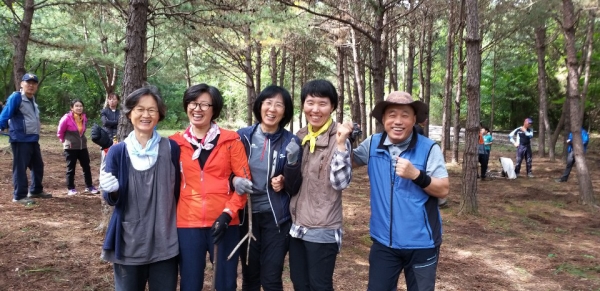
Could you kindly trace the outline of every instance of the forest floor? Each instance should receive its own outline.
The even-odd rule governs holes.
[[[448,208],[442,209],[444,236],[437,276],[437,290],[600,290],[600,211],[580,204],[576,169],[567,183],[557,183],[553,180],[561,175],[564,165],[560,160],[554,162],[535,156],[533,162],[535,178],[522,178],[507,180],[499,177],[478,183],[479,216],[458,216],[461,186],[461,166],[448,164],[451,185]],[[101,216],[100,195],[83,195],[67,196],[64,177],[65,165],[61,147],[51,130],[45,130],[41,143],[45,167],[44,186],[55,198],[38,201],[37,205],[26,207],[12,202],[11,159],[7,137],[0,137],[0,253],[0,291],[9,290],[114,290],[112,265],[101,260],[100,255],[104,234],[96,231]],[[371,242],[368,231],[369,211],[369,186],[365,168],[354,171],[352,184],[344,193],[344,240],[341,252],[337,258],[334,280],[335,290],[365,290],[368,278],[368,255]],[[596,194],[600,188],[600,140],[592,140],[587,158]],[[514,150],[492,150],[490,162],[491,171],[497,174],[500,170],[498,156],[514,157]],[[97,182],[100,156],[96,146],[90,142],[93,173]],[[285,290],[292,290],[287,264],[284,271]],[[83,179],[78,166],[76,180],[79,192],[83,190]],[[212,268],[208,264],[205,289],[209,290]],[[401,276],[398,290],[406,290]],[[238,274],[238,287],[242,283]]]

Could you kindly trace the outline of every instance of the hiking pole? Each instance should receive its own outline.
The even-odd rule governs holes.
[[[214,252],[213,261],[214,259],[213,268],[213,272],[212,287],[211,291],[216,291],[216,283],[217,271],[217,267],[218,259],[217,261],[218,248],[218,244],[214,244]]]

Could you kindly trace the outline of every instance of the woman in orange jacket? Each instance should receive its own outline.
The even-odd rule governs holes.
[[[239,240],[239,225],[238,210],[243,209],[247,200],[247,193],[251,191],[252,183],[245,150],[237,132],[221,129],[214,121],[219,117],[223,104],[223,98],[217,88],[205,84],[193,85],[184,92],[183,106],[191,123],[184,132],[176,133],[170,137],[181,147],[180,162],[181,177],[180,194],[177,209],[177,224],[180,252],[180,291],[201,290],[203,285],[206,253],[209,253],[211,261],[217,265],[215,286],[218,291],[236,290],[238,253],[227,261],[227,256],[232,252]],[[231,188],[229,179],[232,174],[238,177],[233,183],[235,190]],[[219,245],[215,263],[214,245]]]

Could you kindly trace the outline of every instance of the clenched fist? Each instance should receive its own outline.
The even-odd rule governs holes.
[[[420,172],[417,168],[414,167],[412,163],[408,160],[397,156],[396,160],[395,169],[395,173],[399,176],[406,179],[413,180],[417,178],[419,176]]]

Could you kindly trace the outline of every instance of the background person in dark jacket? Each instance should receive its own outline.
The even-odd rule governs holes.
[[[0,131],[3,131],[10,126],[9,133],[9,139],[13,156],[13,182],[14,186],[13,201],[19,203],[26,205],[36,203],[29,198],[49,198],[53,195],[44,192],[42,183],[44,172],[44,166],[39,143],[40,126],[39,111],[34,95],[37,91],[39,82],[37,76],[33,74],[27,73],[22,77],[21,90],[13,93],[8,97],[6,105],[0,114]],[[28,190],[27,168],[30,168],[32,182]]]
[[[109,134],[110,138],[112,139],[116,136],[117,132],[117,128],[120,115],[120,110],[118,109],[119,101],[120,101],[118,95],[114,94],[115,93],[111,93],[107,96],[105,104],[105,108],[102,109],[101,114],[101,119],[103,127]]]
[[[524,158],[526,163],[527,177],[532,178],[534,177],[532,173],[532,157],[531,140],[533,137],[533,131],[531,128],[533,121],[531,118],[526,118],[524,121],[523,126],[519,127],[514,130],[509,134],[510,142],[517,148],[517,152],[515,170],[516,175],[518,176],[520,172],[521,164]]]
[[[260,290],[261,285],[265,291],[283,290],[282,276],[284,260],[288,250],[291,219],[289,208],[291,196],[296,195],[302,182],[300,140],[293,134],[284,128],[291,120],[293,116],[293,103],[289,92],[281,87],[272,85],[265,88],[257,97],[253,107],[253,112],[258,124],[237,130],[245,147],[251,173],[253,188],[249,198],[252,208],[252,232],[257,240],[251,242],[248,261],[246,261],[247,243],[241,246],[241,255],[243,279],[242,290]],[[246,222],[240,234],[245,234],[248,229],[248,222]]]

